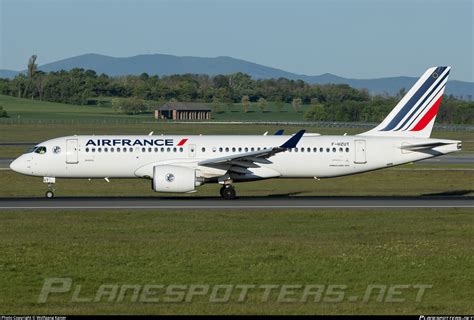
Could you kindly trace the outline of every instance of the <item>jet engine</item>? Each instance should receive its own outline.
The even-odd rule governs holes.
[[[174,192],[181,193],[190,192],[194,191],[196,186],[202,185],[202,179],[197,176],[197,170],[191,168],[172,165],[159,165],[154,167],[153,171],[152,188],[155,192]]]

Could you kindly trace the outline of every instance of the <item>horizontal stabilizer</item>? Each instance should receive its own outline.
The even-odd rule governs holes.
[[[400,148],[404,150],[414,151],[418,151],[431,149],[442,146],[451,144],[452,143],[440,142],[434,142],[436,143],[431,143],[412,145],[405,145]]]

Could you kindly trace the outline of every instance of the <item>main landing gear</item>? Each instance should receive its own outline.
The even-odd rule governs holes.
[[[55,178],[53,177],[44,177],[43,179],[43,183],[47,183],[48,185],[48,189],[45,194],[45,196],[47,199],[51,199],[54,197],[54,193],[55,189],[54,190],[53,185],[55,182]]]
[[[221,187],[220,192],[221,197],[222,197],[227,200],[231,200],[236,198],[236,193],[235,188],[230,184],[228,184]]]

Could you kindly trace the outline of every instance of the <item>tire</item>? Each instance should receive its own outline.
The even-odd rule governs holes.
[[[231,200],[236,198],[236,194],[235,190],[232,186],[228,186],[224,188],[222,192],[223,197],[227,200]]]
[[[53,191],[48,190],[45,194],[45,196],[47,199],[51,199],[55,196],[54,195]]]

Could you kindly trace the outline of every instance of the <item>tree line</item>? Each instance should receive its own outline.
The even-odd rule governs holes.
[[[290,103],[297,112],[302,105],[310,105],[303,117],[307,120],[338,121],[359,121],[376,122],[383,119],[406,92],[402,88],[395,97],[387,94],[377,95],[370,95],[366,89],[356,89],[344,84],[311,85],[301,80],[277,79],[252,79],[249,75],[242,73],[212,76],[191,74],[164,76],[151,76],[146,73],[137,76],[133,75],[118,77],[111,77],[105,74],[98,75],[95,71],[76,68],[69,71],[44,72],[37,69],[36,56],[31,56],[26,74],[19,74],[13,79],[0,79],[0,94],[32,99],[81,105],[101,103],[100,97],[127,98],[127,99],[112,99],[114,108],[119,112],[130,113],[141,113],[147,109],[146,100],[152,100],[163,103],[172,99],[185,102],[207,102],[218,112],[222,112],[222,105],[227,104],[240,103],[244,112],[248,111],[250,104],[254,102],[263,113],[269,105],[275,106],[277,111],[281,111],[285,103]],[[474,103],[460,100],[450,96],[443,99],[439,116],[442,123],[474,124]]]

